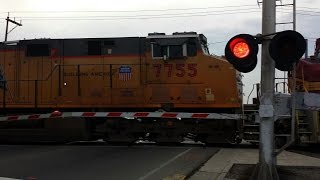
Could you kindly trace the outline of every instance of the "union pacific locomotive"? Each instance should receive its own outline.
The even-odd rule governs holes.
[[[103,139],[110,143],[130,144],[139,140],[149,140],[159,144],[168,143],[179,143],[188,138],[206,143],[239,143],[243,139],[252,143],[259,143],[259,120],[258,116],[259,98],[259,91],[257,91],[257,97],[252,105],[242,105],[242,75],[238,72],[222,57],[209,54],[206,36],[192,32],[183,32],[170,35],[162,33],[151,33],[146,37],[96,38],[66,39],[34,39],[0,43],[0,105],[2,112],[0,119],[0,142],[37,142],[42,141],[67,142],[81,140],[92,140]],[[320,121],[319,117],[320,103],[318,71],[319,67],[320,38],[317,43],[315,56],[300,61],[297,67],[297,77],[295,78],[289,74],[289,84],[296,80],[298,93],[293,94],[297,100],[295,110],[290,106],[291,95],[281,93],[275,95],[275,142],[280,146],[289,141],[293,126],[296,131],[295,139],[297,143],[320,143]],[[296,116],[294,122],[290,120],[293,112]]]
[[[170,35],[162,33],[151,33],[146,37],[100,38],[65,39],[42,39],[24,40],[13,42],[5,42],[0,44],[1,91],[0,96],[0,103],[5,114],[35,114],[53,112],[141,112],[197,112],[230,113],[240,112],[242,105],[242,90],[241,75],[223,58],[209,54],[206,37],[202,34],[198,34],[194,32],[183,32]],[[47,118],[37,120],[5,121],[0,124],[2,141],[8,139],[7,135],[12,134],[10,139],[22,140],[29,133],[33,133],[32,137],[47,140],[67,139],[67,141],[78,139],[93,139],[102,138],[109,142],[133,142],[141,138],[159,142],[180,142],[188,135],[196,139],[207,143],[218,142],[234,142],[238,140],[241,120],[228,119],[218,120],[195,118],[122,118],[108,117],[100,118],[78,118],[70,117],[61,119]]]

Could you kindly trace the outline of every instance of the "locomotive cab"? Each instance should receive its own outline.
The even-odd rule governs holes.
[[[183,33],[174,33],[171,35],[166,35],[163,33],[150,33],[147,39],[147,63],[149,72],[147,78],[147,83],[151,92],[149,94],[152,103],[160,103],[165,107],[185,108],[189,107],[194,108],[206,108],[214,111],[213,108],[220,109],[235,109],[241,107],[241,88],[241,80],[239,75],[226,60],[220,57],[210,55],[206,37],[202,34],[198,34],[194,32],[185,32]]]

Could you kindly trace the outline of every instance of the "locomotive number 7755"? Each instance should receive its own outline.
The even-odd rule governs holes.
[[[162,64],[153,64],[153,68],[155,69],[155,73],[156,77],[160,77],[161,72],[162,73],[166,73],[167,77],[177,76],[178,77],[182,77],[186,76],[193,77],[197,76],[197,64]],[[173,69],[177,70],[175,74],[173,74]]]

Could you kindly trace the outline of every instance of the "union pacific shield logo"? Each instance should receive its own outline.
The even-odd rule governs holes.
[[[120,66],[119,69],[119,80],[126,81],[127,81],[131,80],[132,76],[132,68],[129,66]]]

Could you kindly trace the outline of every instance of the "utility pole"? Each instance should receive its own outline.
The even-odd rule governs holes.
[[[9,17],[9,12],[8,15],[6,19],[6,26],[5,39],[5,43],[7,40],[8,34],[17,27],[20,26],[22,26],[22,24],[15,21],[16,20],[11,20]],[[9,25],[9,21],[10,22],[16,25],[15,27],[8,32]]]
[[[276,168],[276,161],[274,153],[274,110],[273,106],[274,102],[274,95],[275,73],[275,64],[270,55],[268,49],[270,43],[270,39],[264,39],[262,42],[261,72],[261,103],[259,109],[260,122],[259,151],[259,161],[253,174],[252,179],[259,180],[277,180],[279,179]],[[276,2],[276,0],[263,0],[262,25],[262,35],[266,35],[275,33]]]
[[[6,23],[5,38],[5,42],[7,42],[8,34],[16,28],[16,27],[21,26],[22,26],[22,24],[17,22],[14,20],[10,19],[9,14],[8,12],[8,15],[6,19]],[[3,96],[3,111],[5,115],[6,112],[6,91],[7,85],[5,81],[2,83],[4,83]],[[8,32],[9,26],[9,22],[10,22],[16,25],[15,27]],[[5,72],[0,72],[4,75]]]

